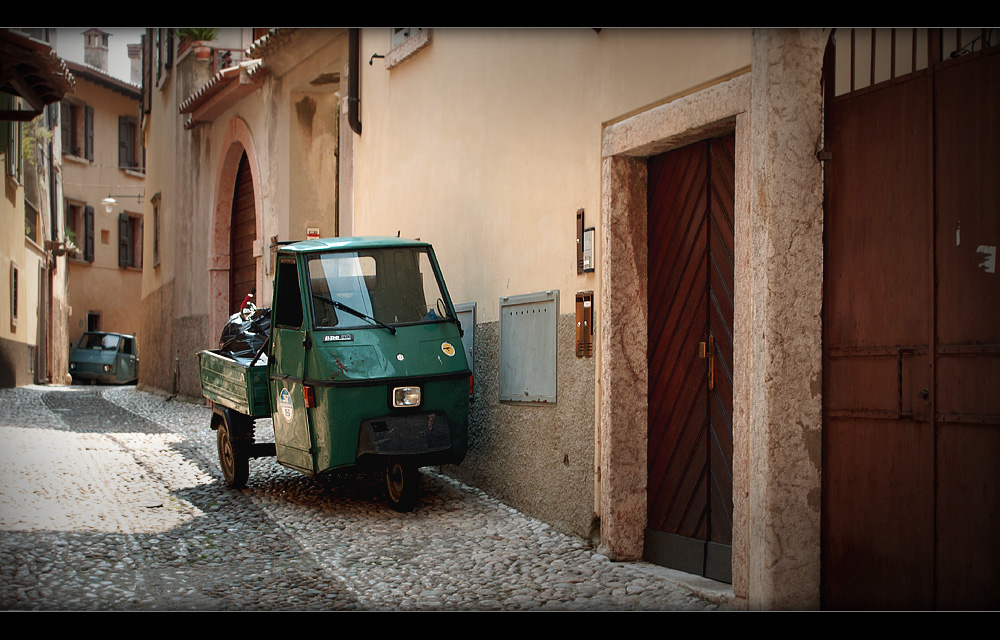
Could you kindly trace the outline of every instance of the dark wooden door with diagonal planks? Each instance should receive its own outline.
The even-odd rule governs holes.
[[[731,581],[733,435],[732,430],[735,136],[730,135],[698,143],[650,159],[648,166],[648,354],[649,376],[647,519],[645,558],[652,562],[724,581]]]

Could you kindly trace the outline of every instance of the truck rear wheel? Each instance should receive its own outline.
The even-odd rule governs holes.
[[[403,462],[398,458],[390,457],[387,461],[386,478],[389,502],[390,507],[396,511],[405,512],[412,510],[416,502],[420,475],[417,467],[412,464]]]
[[[249,457],[241,443],[234,439],[232,430],[226,419],[220,416],[218,420],[217,435],[217,442],[220,465],[227,486],[238,489],[245,487],[249,476]]]

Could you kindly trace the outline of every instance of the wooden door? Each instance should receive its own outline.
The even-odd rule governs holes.
[[[734,177],[735,137],[731,135],[682,148],[650,159],[648,169],[648,272],[649,329],[648,338],[649,394],[646,560],[723,581],[731,581],[732,501],[732,425]]]
[[[1000,58],[995,47],[957,60],[946,60],[905,78],[830,100],[826,113],[826,180],[824,307],[824,394],[822,556],[823,605],[828,608],[996,608],[1000,603],[995,577],[1000,567],[1000,465],[1000,286],[991,257],[1000,241],[1000,109]]]
[[[253,186],[253,178],[247,157],[244,152],[238,169],[234,193],[232,212],[230,250],[231,257],[230,272],[230,314],[238,311],[244,298],[255,289],[256,277],[256,261],[253,254],[253,244],[256,238],[256,219]],[[263,306],[263,301],[255,300],[256,305]]]

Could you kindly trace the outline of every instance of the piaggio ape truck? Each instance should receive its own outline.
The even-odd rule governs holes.
[[[349,468],[384,468],[389,505],[403,512],[415,506],[420,466],[462,462],[467,451],[467,428],[472,376],[461,341],[462,330],[430,244],[397,238],[359,237],[301,241],[279,247],[276,255],[270,325],[266,340],[252,357],[239,357],[213,349],[199,352],[201,390],[212,406],[211,428],[216,430],[220,463],[227,486],[240,488],[249,480],[249,459],[274,455],[280,464],[308,475]],[[254,436],[254,420],[270,417],[274,425],[274,443],[256,443]],[[245,321],[261,312],[246,302],[239,313]]]

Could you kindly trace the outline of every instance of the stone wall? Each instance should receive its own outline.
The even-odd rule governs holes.
[[[184,396],[195,397],[202,397],[199,376],[197,354],[200,350],[218,347],[218,336],[212,337],[208,335],[209,318],[207,314],[201,314],[178,318],[173,322],[173,335],[174,357],[179,359],[178,364],[179,377],[178,384],[178,393]]]
[[[0,389],[33,384],[33,370],[34,346],[11,340],[0,338]]]
[[[447,473],[476,486],[517,509],[548,522],[560,530],[587,538],[595,536],[597,530],[594,512],[594,359],[575,357],[575,315],[565,314],[559,317],[557,332],[557,402],[550,405],[524,405],[499,402],[499,321],[476,325],[475,394],[470,417],[468,457],[461,465],[446,467]]]
[[[173,280],[143,298],[140,311],[141,328],[137,336],[140,362],[139,369],[139,383],[141,387],[148,388],[152,387],[170,392],[174,391],[173,384],[173,358],[172,353],[173,325],[171,321],[173,310]]]

